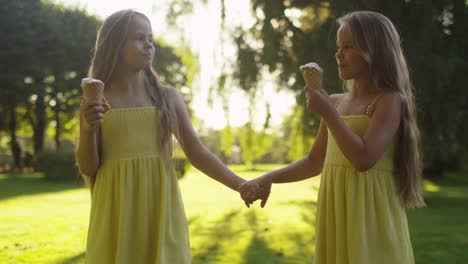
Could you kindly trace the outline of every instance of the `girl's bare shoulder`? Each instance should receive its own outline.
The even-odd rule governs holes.
[[[395,117],[400,116],[403,100],[401,96],[398,92],[392,91],[386,91],[381,94],[368,106],[367,110],[367,114],[371,116],[376,112],[381,113],[385,113],[385,115],[390,115]]]
[[[332,94],[329,96],[331,100],[333,105],[336,105],[339,99],[340,101],[342,97],[343,97],[348,93],[334,93],[336,94]]]
[[[383,92],[380,97],[376,100],[375,105],[376,109],[377,107],[381,108],[383,107],[386,108],[391,107],[400,108],[403,100],[402,99],[401,94],[395,91],[390,91],[386,92]]]
[[[160,87],[164,90],[167,96],[169,101],[173,102],[174,104],[178,105],[182,104],[185,105],[185,101],[184,101],[182,96],[180,92],[174,87],[170,85],[166,84],[162,84]]]

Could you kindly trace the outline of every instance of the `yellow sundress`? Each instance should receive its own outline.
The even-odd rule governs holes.
[[[393,174],[393,157],[395,141],[393,141],[377,163],[369,171],[361,172],[354,168],[341,151],[336,143],[332,134],[328,130],[328,136],[326,156],[322,173],[318,197],[316,228],[316,248],[314,264],[413,264],[414,260],[405,210],[399,198]],[[354,115],[350,116],[341,116],[342,120],[359,136],[363,136],[368,126],[370,118],[366,115]]]
[[[131,264],[135,263],[142,264],[184,264],[191,263],[191,257],[188,233],[188,226],[176,175],[173,167],[166,169],[164,162],[160,154],[157,139],[159,131],[159,124],[156,118],[158,112],[155,107],[141,107],[137,108],[113,109],[106,112],[101,126],[102,136],[102,160],[93,190],[85,262],[91,264],[102,264],[113,263]]]

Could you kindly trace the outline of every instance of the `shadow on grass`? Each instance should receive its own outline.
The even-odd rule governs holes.
[[[230,263],[261,264],[302,264],[313,263],[314,255],[315,225],[317,203],[314,200],[289,200],[280,206],[295,207],[300,219],[293,216],[294,220],[280,216],[281,210],[274,211],[283,222],[271,221],[269,219],[275,219],[275,215],[266,215],[260,210],[245,210],[230,211],[215,220],[208,223],[201,218],[193,217],[189,219],[192,231],[191,236],[196,237],[198,248],[193,248],[193,264],[229,263],[226,258],[233,253],[227,251],[232,250],[241,254],[241,260],[236,260]],[[232,245],[237,241],[242,244]],[[316,193],[316,187],[313,192]]]
[[[296,246],[292,253],[292,257],[289,259],[287,263],[295,263],[299,264],[308,263],[313,263],[315,248],[315,240],[316,214],[317,202],[310,200],[300,200],[290,203],[297,206],[301,209],[300,214],[304,224],[306,224],[304,229],[300,230],[294,230],[286,234],[287,239],[294,242]]]
[[[42,174],[36,173],[31,175],[17,174],[0,174],[0,200],[15,198],[20,196],[40,194],[44,193],[57,192],[74,189],[83,188],[84,186],[78,178],[76,181],[72,181],[58,182],[47,181],[43,178]]]
[[[83,252],[81,253],[69,258],[56,262],[56,264],[69,264],[84,263],[85,256],[85,252]]]
[[[264,235],[269,229],[260,227],[259,228],[257,214],[253,211],[249,211],[246,215],[248,226],[254,230],[255,230],[249,243],[245,251],[243,258],[245,264],[258,264],[265,263],[272,264],[281,263],[284,253],[276,251],[270,248],[267,241],[265,240]]]
[[[201,233],[198,235],[202,235],[206,237],[200,245],[204,245],[202,249],[194,249],[199,252],[193,256],[193,263],[201,263],[206,264],[213,263],[217,263],[219,257],[223,252],[222,242],[226,240],[234,240],[234,238],[237,234],[237,230],[233,230],[234,218],[239,214],[239,210],[232,210],[211,225],[211,227],[203,229],[201,228],[196,229]],[[192,223],[196,223],[196,219],[192,219]]]
[[[284,229],[280,237],[275,236],[273,238],[284,242],[286,247],[281,246],[277,249],[272,248],[269,243],[272,236],[268,234],[269,230],[258,224],[257,216],[252,210],[246,215],[248,223],[255,231],[246,249],[244,256],[244,263],[249,264],[299,264],[312,263],[314,258],[315,223],[316,205],[315,201],[305,200],[288,202],[288,205],[299,207],[302,220],[298,224],[302,225],[296,229]],[[287,244],[292,245],[292,248],[287,246]]]

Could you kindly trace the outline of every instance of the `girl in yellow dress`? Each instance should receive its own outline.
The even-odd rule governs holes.
[[[336,58],[340,78],[346,82],[347,93],[327,96],[322,87],[306,87],[308,110],[322,117],[321,122],[313,147],[305,158],[284,168],[271,172],[244,185],[243,187],[261,185],[258,197],[264,206],[268,198],[272,183],[279,183],[299,181],[321,174],[316,223],[316,246],[314,264],[409,264],[414,262],[407,221],[404,207],[423,207],[424,203],[420,188],[421,166],[419,145],[420,139],[412,90],[407,65],[401,48],[399,35],[389,19],[379,13],[364,11],[350,13],[338,19],[337,46]],[[245,201],[250,204],[254,201],[245,196],[241,187],[241,193]]]
[[[160,81],[152,66],[155,51],[151,26],[147,17],[140,13],[130,10],[124,10],[113,14],[106,19],[99,31],[88,77],[102,81],[105,85],[104,97],[109,104],[96,101],[83,101],[80,110],[80,132],[76,155],[77,161],[80,171],[91,184],[92,198],[85,262],[93,264],[120,263],[184,264],[191,263],[191,258],[187,223],[176,175],[171,162],[171,137],[175,136],[189,160],[194,166],[209,176],[237,192],[244,181],[228,169],[201,144],[190,122],[184,101],[177,90]]]

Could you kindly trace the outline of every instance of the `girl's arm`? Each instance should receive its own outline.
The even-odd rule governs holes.
[[[322,119],[313,145],[307,156],[300,160],[288,166],[268,173],[261,177],[267,178],[273,183],[283,183],[299,181],[315,176],[321,173],[326,154],[328,135],[327,126],[323,119]],[[331,104],[334,105],[340,96],[338,93],[330,96]]]
[[[203,146],[193,128],[184,102],[182,97],[175,88],[168,88],[170,97],[175,104],[176,111],[179,123],[180,133],[178,140],[184,152],[191,164],[204,173],[215,180],[220,182],[234,190],[239,191],[240,187],[245,181],[245,180],[239,177],[230,170],[216,157]]]
[[[363,137],[360,137],[347,126],[340,117],[337,111],[333,107],[328,111],[323,112],[322,116],[326,123],[340,149],[349,161],[360,171],[366,171],[375,165],[382,155],[396,133],[400,124],[401,98],[397,93],[390,93],[383,96],[379,101],[370,119],[369,126]],[[322,94],[317,96],[324,96]]]
[[[327,129],[326,125],[323,120],[320,123],[319,129],[315,139],[315,141],[309,153],[302,159],[290,165],[280,169],[272,171],[268,173],[263,176],[273,183],[283,183],[299,181],[315,176],[321,173],[323,166],[325,158],[327,143]]]
[[[92,102],[88,104],[84,103],[80,104],[80,132],[78,142],[77,144],[76,157],[77,164],[81,173],[89,177],[95,177],[99,166],[98,136],[99,132],[98,125],[101,121],[103,117],[103,109],[100,103],[96,102]]]
[[[241,195],[249,206],[254,200],[247,196],[249,189],[255,186],[260,186],[260,192],[256,198],[262,200],[261,207],[264,207],[269,197],[272,183],[283,183],[299,181],[316,176],[321,173],[326,156],[326,152],[328,136],[327,126],[322,118],[313,146],[307,156],[300,160],[290,165],[280,169],[272,171],[256,179],[250,181],[243,185],[241,189]],[[332,101],[334,105],[340,96],[339,94],[330,96],[331,101]]]
[[[300,160],[286,167],[272,171],[258,178],[249,181],[242,185],[240,190],[241,196],[248,208],[256,199],[261,199],[261,207],[263,208],[266,204],[270,194],[272,183],[283,183],[299,181],[315,176],[321,173],[325,157],[327,142],[327,131],[326,126],[322,120],[317,134],[315,142],[307,156]],[[260,190],[255,197],[251,197],[250,190],[258,186]]]

